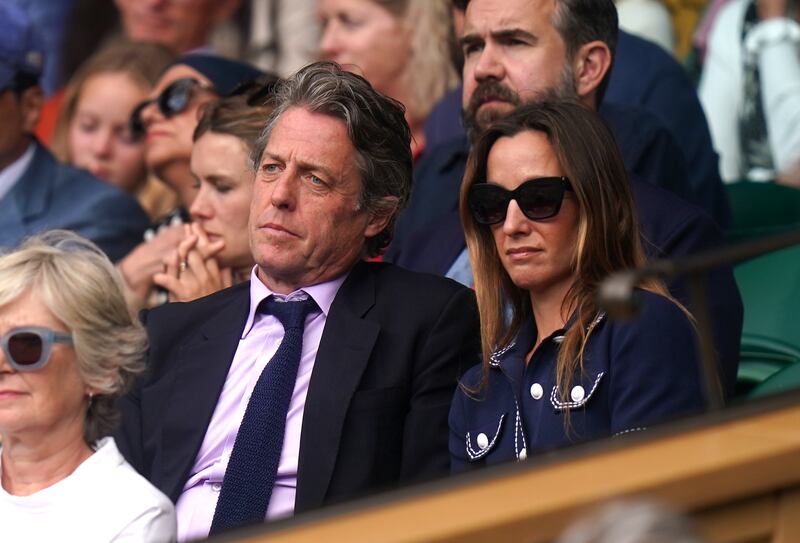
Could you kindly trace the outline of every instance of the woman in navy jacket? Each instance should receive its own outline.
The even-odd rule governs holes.
[[[637,291],[642,311],[633,321],[611,322],[596,304],[598,285],[611,272],[640,265],[644,262],[640,234],[625,168],[611,133],[596,114],[573,102],[526,106],[486,131],[473,149],[461,193],[461,213],[474,272],[482,326],[482,364],[467,371],[455,396],[450,415],[450,449],[453,471],[516,459],[523,460],[530,454],[587,439],[627,433],[704,407],[700,372],[695,351],[695,332],[691,316],[656,279],[645,280]]]

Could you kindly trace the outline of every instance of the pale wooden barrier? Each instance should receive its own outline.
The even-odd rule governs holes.
[[[224,538],[244,543],[271,542],[423,542],[550,541],[560,534],[566,525],[589,507],[614,498],[644,495],[668,502],[680,510],[690,513],[709,540],[721,543],[800,542],[800,400],[787,395],[725,410],[662,428],[531,458],[525,463],[500,467],[330,508]]]

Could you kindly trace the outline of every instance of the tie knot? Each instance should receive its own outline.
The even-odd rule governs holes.
[[[317,308],[317,304],[310,296],[303,300],[289,301],[281,301],[271,296],[260,304],[259,311],[265,313],[272,314],[280,321],[285,330],[292,328],[303,328],[306,316]]]

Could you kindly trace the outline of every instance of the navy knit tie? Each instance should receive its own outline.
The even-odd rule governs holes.
[[[259,304],[259,312],[268,313],[278,317],[284,328],[284,337],[277,351],[262,372],[254,388],[237,435],[224,478],[209,535],[244,525],[263,522],[276,478],[284,437],[286,416],[294,388],[301,354],[305,317],[317,307],[311,297],[301,301],[280,302],[271,297]]]

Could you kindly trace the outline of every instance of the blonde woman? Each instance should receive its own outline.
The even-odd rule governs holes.
[[[148,174],[145,163],[145,144],[143,136],[130,131],[130,116],[136,105],[146,99],[164,68],[176,58],[173,52],[161,45],[119,41],[106,46],[87,60],[76,73],[67,85],[53,140],[53,150],[62,161],[85,169],[104,180],[135,196],[153,221],[169,211],[178,203],[175,193],[158,180]]]
[[[447,91],[455,87],[459,80],[451,61],[448,42],[451,22],[450,5],[447,0],[318,0],[318,12],[322,27],[320,49],[323,57],[337,62],[347,69],[363,75],[376,90],[401,102],[406,108],[406,119],[412,131],[412,148],[416,159],[425,147],[424,122],[433,106]]]
[[[174,509],[170,500],[146,481],[124,460],[109,434],[116,420],[115,401],[143,369],[147,342],[143,327],[129,315],[115,268],[94,244],[67,231],[53,231],[30,239],[18,250],[0,257],[0,437],[0,516],[4,541],[173,541],[177,535]]]

